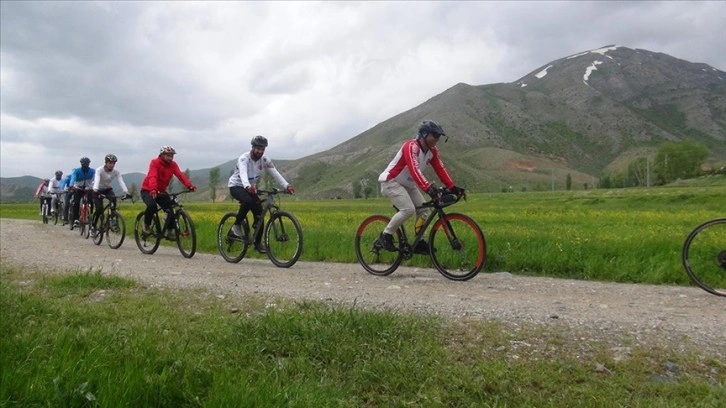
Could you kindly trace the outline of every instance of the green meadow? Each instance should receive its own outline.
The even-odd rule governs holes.
[[[689,281],[681,265],[680,252],[685,237],[695,226],[708,219],[726,216],[726,180],[722,177],[688,186],[629,189],[593,190],[570,192],[530,192],[470,194],[467,201],[448,207],[448,211],[467,214],[479,223],[486,235],[488,260],[482,273],[504,271],[516,274],[607,281],[688,285]],[[364,217],[376,213],[392,215],[392,208],[385,198],[346,200],[298,201],[294,196],[284,196],[280,204],[282,209],[293,213],[301,223],[304,233],[304,248],[301,260],[352,263],[357,262],[353,246],[355,230]],[[216,227],[223,214],[238,209],[235,203],[228,201],[220,203],[189,202],[184,204],[192,217],[198,231],[198,252],[216,253]],[[38,219],[34,205],[0,205],[0,217]],[[120,205],[130,232],[137,213],[143,209],[143,203],[124,204]],[[417,255],[408,264],[432,267],[429,259]],[[135,245],[132,238],[123,245]],[[247,256],[262,257],[257,254],[250,251]],[[412,228],[412,220],[406,227]]]

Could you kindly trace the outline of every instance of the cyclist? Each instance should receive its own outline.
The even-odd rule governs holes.
[[[140,195],[146,206],[143,229],[143,234],[149,234],[151,230],[149,226],[153,218],[153,214],[158,210],[157,204],[166,211],[170,210],[172,206],[171,198],[165,193],[173,175],[188,189],[192,191],[197,189],[180,169],[177,163],[173,160],[176,152],[172,146],[166,145],[161,147],[158,157],[151,160],[149,166],[148,172],[142,183]]]
[[[95,171],[92,187],[95,194],[94,200],[95,210],[92,223],[93,227],[91,232],[94,234],[97,227],[97,221],[103,211],[103,198],[100,194],[104,195],[112,202],[116,203],[116,198],[111,183],[116,178],[124,194],[124,197],[128,196],[128,189],[120,172],[115,167],[118,158],[113,154],[107,154],[104,159],[105,165],[98,167]]]
[[[243,154],[239,157],[233,173],[228,182],[230,193],[234,198],[242,203],[232,229],[233,233],[241,237],[243,234],[240,227],[242,220],[246,218],[247,213],[251,210],[256,220],[262,215],[262,207],[256,194],[256,185],[262,176],[262,171],[266,171],[273,175],[277,182],[283,186],[288,193],[293,194],[295,190],[278,171],[271,160],[263,154],[268,144],[268,140],[264,137],[259,135],[252,138],[250,151]],[[261,244],[262,230],[261,228],[255,238],[255,249],[261,253],[266,253],[266,248]]]
[[[436,121],[424,120],[420,125],[416,137],[405,141],[393,159],[380,175],[378,180],[381,185],[381,193],[387,197],[398,210],[379,237],[379,242],[387,251],[398,251],[393,241],[393,233],[408,219],[416,212],[419,217],[425,217],[427,212],[424,208],[415,210],[425,202],[419,188],[429,194],[433,200],[439,200],[439,192],[434,183],[427,180],[423,173],[424,166],[431,165],[440,181],[450,190],[458,195],[464,194],[464,189],[456,186],[440,158],[437,144],[441,136],[446,136],[443,129]],[[428,244],[422,239],[415,249],[414,253],[429,254]]]
[[[60,198],[60,196],[63,192],[63,190],[60,186],[62,181],[63,171],[57,170],[54,175],[54,178],[50,180],[48,187],[48,193],[51,197],[51,214],[54,214],[57,203]]]
[[[39,205],[40,215],[43,216],[42,208],[44,201],[50,202],[50,196],[48,192],[48,187],[51,179],[44,179],[38,186],[34,194],[35,198],[39,199]]]
[[[91,187],[95,174],[95,169],[90,168],[90,159],[87,157],[82,157],[80,160],[81,167],[75,168],[72,172],[70,182],[69,182],[73,197],[71,225],[71,229],[80,225],[79,217],[81,197],[86,194],[85,189]]]
[[[62,217],[63,221],[63,225],[67,224],[68,222],[70,207],[70,199],[71,195],[70,186],[70,181],[72,171],[64,177],[62,179],[59,186],[60,189],[63,193],[63,212]]]

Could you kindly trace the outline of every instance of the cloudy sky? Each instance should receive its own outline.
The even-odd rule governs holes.
[[[460,82],[476,85],[512,82],[558,58],[612,44],[655,51],[726,70],[726,42],[724,38],[726,2],[472,2],[156,2],[59,2],[1,1],[0,9],[0,177],[50,177],[57,168],[65,172],[77,166],[81,155],[90,157],[95,168],[107,153],[117,154],[121,172],[146,172],[149,160],[157,155],[160,145],[174,145],[181,168],[199,169],[212,167],[233,159],[248,149],[251,137],[259,133],[271,139],[267,154],[274,159],[296,159],[331,148],[384,121],[421,103]]]

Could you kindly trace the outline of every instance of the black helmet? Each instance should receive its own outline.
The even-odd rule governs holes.
[[[59,170],[55,172],[55,176],[57,177],[61,177],[63,174],[63,172]]]
[[[89,165],[90,163],[90,159],[87,157],[82,157],[80,160],[81,165]]]
[[[251,145],[254,147],[266,147],[268,146],[268,142],[266,138],[260,135],[253,137],[251,141]]]
[[[116,161],[117,163],[117,158],[116,156],[112,154],[109,154],[105,156],[105,161],[106,163],[111,162],[115,163]]]
[[[443,128],[435,121],[428,120],[424,120],[421,124],[418,131],[418,137],[425,137],[429,133],[433,133],[437,135],[445,135]]]

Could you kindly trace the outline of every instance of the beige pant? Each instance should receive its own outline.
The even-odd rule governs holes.
[[[416,212],[419,217],[423,217],[427,215],[427,209],[423,208],[418,210],[414,207],[420,206],[425,202],[424,198],[420,190],[416,186],[408,188],[395,181],[381,182],[381,192],[384,196],[388,197],[391,202],[398,210],[384,230],[384,232],[393,235],[399,227]]]

